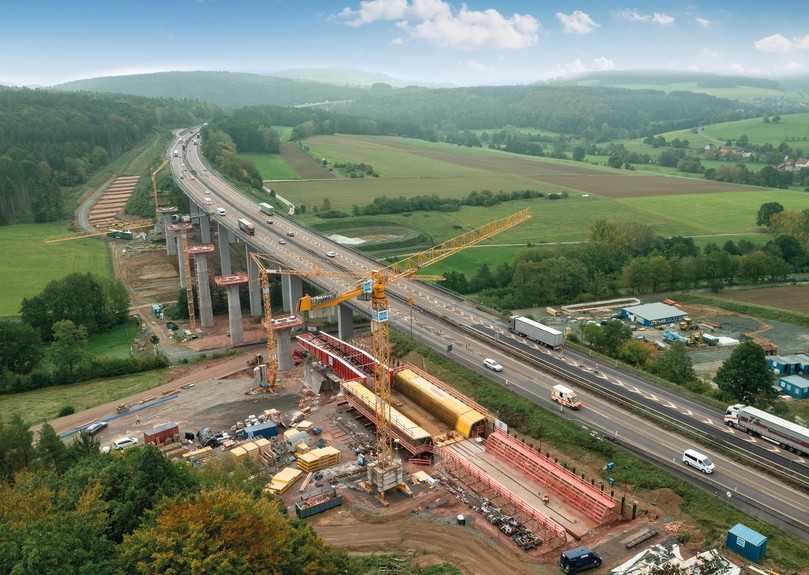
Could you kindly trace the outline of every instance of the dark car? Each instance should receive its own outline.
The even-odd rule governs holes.
[[[91,435],[95,435],[99,433],[109,425],[106,421],[98,421],[89,425],[85,430],[85,431]]]
[[[562,552],[560,556],[560,567],[566,574],[571,575],[586,570],[599,567],[602,563],[602,559],[598,554],[586,547],[579,547]]]
[[[170,321],[166,323],[166,326],[169,330],[174,331],[178,330],[179,328],[179,326],[175,323]]]

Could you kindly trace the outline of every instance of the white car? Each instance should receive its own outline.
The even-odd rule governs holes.
[[[683,464],[690,466],[706,474],[712,474],[715,469],[714,463],[705,455],[693,449],[687,449],[683,452],[682,459]]]
[[[223,216],[227,213],[226,212],[225,208],[219,207],[216,210],[217,214],[221,216]]]
[[[504,367],[495,360],[490,358],[486,358],[483,363],[485,367],[493,371],[498,372],[502,372]]]
[[[204,199],[204,203],[207,205],[211,205],[213,202],[211,198],[209,197],[205,197]]]
[[[125,436],[118,439],[114,440],[112,445],[112,449],[117,450],[123,450],[132,447],[137,446],[138,442],[137,438],[130,436]]]
[[[333,258],[337,255],[335,251],[328,251],[326,254],[328,257]]]
[[[279,240],[279,244],[282,245],[286,245],[287,243],[288,242],[284,239],[282,238]]]

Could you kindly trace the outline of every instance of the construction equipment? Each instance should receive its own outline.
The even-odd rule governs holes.
[[[393,438],[391,427],[391,348],[389,336],[389,306],[386,291],[386,286],[402,279],[411,278],[421,269],[443,260],[469,247],[522,223],[531,217],[529,209],[524,209],[509,216],[496,220],[399,261],[385,268],[371,271],[370,278],[365,278],[353,287],[341,293],[316,296],[305,295],[298,302],[298,311],[304,313],[317,309],[332,307],[352,299],[371,300],[372,355],[377,359],[374,371],[374,391],[377,397],[376,409],[377,429],[377,461],[369,467],[369,483],[376,488],[380,499],[384,499],[384,494],[388,489],[402,485],[402,473],[401,462],[395,459],[392,442]]]
[[[106,236],[113,232],[130,231],[152,227],[154,223],[150,221],[139,220],[131,223],[123,223],[119,226],[111,226],[105,231],[82,233],[51,239],[45,241],[46,244],[53,244],[68,241],[95,237]]]

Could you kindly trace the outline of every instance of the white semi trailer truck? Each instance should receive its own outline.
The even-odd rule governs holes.
[[[513,333],[517,334],[554,349],[559,349],[564,343],[564,336],[563,332],[530,319],[522,316],[512,316],[510,319],[510,329]]]
[[[757,408],[740,404],[728,406],[724,418],[725,424],[755,436],[759,436],[774,443],[787,450],[809,456],[809,429],[766,412]]]

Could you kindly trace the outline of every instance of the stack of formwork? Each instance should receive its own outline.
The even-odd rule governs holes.
[[[182,456],[184,461],[186,461],[195,465],[202,465],[209,459],[213,456],[213,449],[210,447],[206,447],[186,453]]]
[[[286,467],[272,477],[270,482],[265,488],[265,490],[277,495],[281,495],[287,492],[303,475],[303,471],[290,467]]]
[[[332,446],[329,446],[312,450],[298,456],[297,461],[298,467],[305,472],[315,472],[335,465],[340,462],[341,456],[341,452]]]
[[[485,450],[524,473],[534,480],[558,494],[588,517],[600,523],[610,520],[617,512],[616,501],[609,495],[531,447],[517,438],[496,430],[486,439]]]

